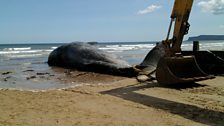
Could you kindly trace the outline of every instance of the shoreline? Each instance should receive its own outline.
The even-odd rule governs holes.
[[[6,71],[0,72],[0,89],[4,89],[23,90],[32,90],[36,91],[41,90],[53,90],[57,89],[70,88],[85,85],[98,85],[107,83],[111,83],[114,81],[120,80],[126,78],[124,77],[116,76],[104,74],[95,73],[91,72],[85,72],[62,68],[58,67],[55,67],[43,66],[47,68],[39,70],[36,68],[31,68],[13,71]]]
[[[159,125],[167,126],[180,125],[186,126],[193,125],[199,126],[210,125],[222,125],[224,122],[224,76],[218,76],[214,79],[199,82],[195,84],[177,87],[161,87],[155,82],[141,83],[137,82],[135,78],[128,78],[97,74],[93,73],[87,73],[80,76],[72,77],[74,76],[68,76],[59,82],[72,82],[75,78],[77,82],[81,82],[83,81],[90,84],[72,88],[32,92],[33,91],[4,90],[0,90],[0,125],[8,126],[19,125],[23,126],[40,125],[56,126],[63,125],[67,126],[74,125],[82,126],[91,125],[97,125],[102,126],[107,125],[112,126],[123,125],[134,125],[138,126]],[[50,79],[56,79],[55,82],[60,80],[55,77]]]

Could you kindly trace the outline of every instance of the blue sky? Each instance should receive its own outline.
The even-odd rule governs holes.
[[[169,19],[173,5],[174,0],[0,0],[0,43],[31,43],[54,42],[90,41],[97,41],[101,42],[110,41],[159,41],[165,39],[170,19]],[[194,0],[194,3],[189,21],[191,25],[189,33],[185,38],[186,40],[188,36],[194,36],[202,34],[218,34],[224,35],[224,0]]]

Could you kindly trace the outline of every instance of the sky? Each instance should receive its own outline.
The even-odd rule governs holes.
[[[64,43],[76,41],[82,41],[87,42],[91,41],[106,42],[127,42],[150,41],[160,41],[166,38],[167,33],[170,20],[170,16],[173,6],[174,0],[0,0],[0,44],[7,43],[54,43]],[[224,0],[194,0],[193,6],[189,21],[191,25],[189,32],[185,39],[190,36],[195,36],[203,34],[224,35]]]

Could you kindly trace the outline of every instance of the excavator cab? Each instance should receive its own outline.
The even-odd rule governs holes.
[[[151,69],[147,69],[147,67],[143,70],[144,72],[149,73],[153,71],[153,67],[155,70],[157,82],[161,85],[177,84],[182,83],[188,83],[209,79],[214,78],[214,77],[207,74],[202,71],[199,67],[196,61],[194,56],[183,56],[181,53],[181,45],[183,40],[184,34],[185,36],[188,32],[190,25],[188,22],[188,20],[191,10],[193,2],[193,0],[175,0],[171,16],[171,20],[167,36],[168,37],[151,50],[145,58],[145,60],[140,64],[146,66],[147,66]],[[172,27],[172,25],[175,21],[175,25],[173,29],[173,35],[171,39],[169,39],[170,34]]]

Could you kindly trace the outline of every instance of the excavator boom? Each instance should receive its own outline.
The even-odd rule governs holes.
[[[175,23],[174,30],[172,39],[172,47],[171,47],[173,52],[180,52],[181,50],[181,46],[183,39],[184,35],[188,33],[189,27],[190,26],[188,22],[188,21],[190,14],[193,2],[193,0],[176,0],[174,4],[173,10],[171,16],[171,20],[176,22]]]

